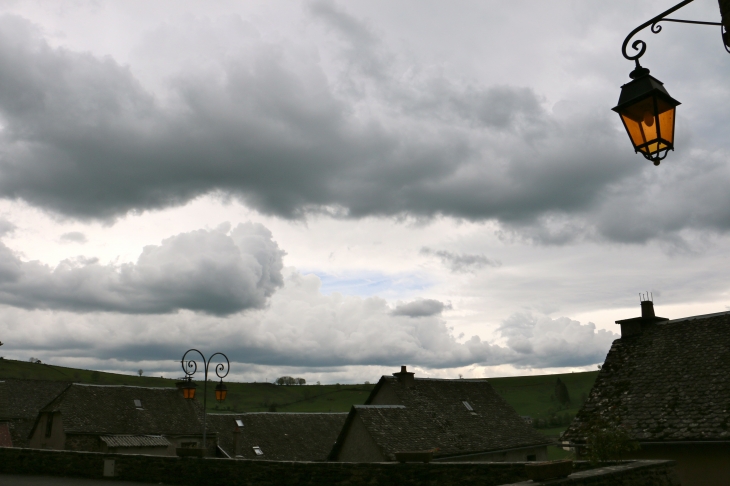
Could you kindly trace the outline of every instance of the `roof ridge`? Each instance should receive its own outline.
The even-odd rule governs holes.
[[[376,409],[404,409],[407,407],[403,405],[353,405],[354,408],[362,408],[367,409],[371,408]]]
[[[259,415],[268,414],[281,416],[282,415],[341,415],[345,415],[349,412],[252,412],[230,413],[210,413],[210,412],[206,415],[219,415],[221,416],[228,415],[232,416],[237,415],[252,415],[256,414]]]
[[[98,384],[78,383],[74,382],[70,384],[73,386],[95,387],[114,388],[135,388],[157,390],[172,390],[177,391],[177,387],[148,387],[132,385],[102,385]]]
[[[414,380],[419,381],[449,382],[472,383],[477,383],[488,382],[489,378],[457,379],[428,378],[415,377]],[[384,378],[392,380],[397,380],[397,378],[393,376],[383,375],[383,379]]]
[[[666,321],[662,324],[679,322],[684,321],[697,319],[701,319],[726,315],[730,314],[730,311],[722,311],[724,312],[713,313],[694,316],[689,316],[687,317],[674,319]]]

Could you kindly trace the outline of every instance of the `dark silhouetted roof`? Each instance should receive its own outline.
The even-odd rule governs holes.
[[[394,461],[394,452],[439,449],[433,454],[436,458],[548,444],[552,442],[527,424],[494,390],[487,380],[459,380],[415,379],[413,386],[403,386],[396,378],[383,376],[366,403],[371,403],[381,389],[387,386],[395,395],[397,402],[390,406],[370,405],[353,406],[348,417],[348,422],[338,440],[338,446],[345,440],[349,423],[358,415],[385,457]],[[337,458],[338,450],[337,445],[332,452],[331,458]]]
[[[300,413],[262,412],[260,413],[225,414],[208,414],[208,420],[219,433],[219,446],[225,450],[231,458],[235,455],[235,440],[234,433],[239,429],[241,442],[240,457],[247,459],[299,461],[325,461],[347,417],[347,413]],[[264,455],[257,455],[254,450],[255,445],[261,449]],[[244,425],[241,429],[236,426],[236,419],[240,419]]]
[[[0,382],[0,419],[19,418],[28,418],[35,419],[40,409],[46,405],[60,394],[65,388],[69,386],[70,382],[37,380],[21,380],[7,379]]]
[[[107,435],[202,435],[202,407],[194,400],[186,400],[176,388],[158,388],[144,387],[72,384],[60,395],[40,411],[45,412],[61,412],[64,431],[68,433],[77,433]],[[139,400],[140,408],[134,401]]]
[[[23,380],[7,379],[0,382],[0,421],[7,421],[12,440],[15,447],[28,447],[28,437],[40,409],[46,405],[61,393],[69,384],[68,382],[39,380]]]
[[[101,441],[105,443],[110,448],[143,447],[169,447],[170,443],[164,436],[140,435],[115,435],[113,436],[100,436]]]
[[[13,443],[9,428],[9,424],[6,422],[0,422],[0,447],[13,447]]]
[[[582,443],[592,427],[623,426],[637,441],[697,441],[730,440],[730,322],[730,313],[723,313],[673,320],[646,326],[641,334],[625,337],[614,341],[587,401],[563,436],[563,440]]]

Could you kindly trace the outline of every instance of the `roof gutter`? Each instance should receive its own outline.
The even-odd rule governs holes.
[[[477,456],[487,454],[493,454],[512,451],[552,445],[559,445],[556,443],[551,443],[537,444],[497,450],[485,451],[475,453],[456,455],[448,456],[444,456],[437,458],[433,458],[431,462],[446,461],[452,459]]]
[[[646,441],[636,440],[637,443],[644,445],[697,445],[720,444],[730,444],[730,440],[715,440],[693,441]],[[557,444],[561,446],[574,447],[587,446],[586,442],[578,442],[564,441],[564,442]]]

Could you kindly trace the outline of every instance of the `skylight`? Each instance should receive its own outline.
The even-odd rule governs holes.
[[[140,410],[142,407],[141,400],[135,399],[134,401],[135,407],[139,408]]]
[[[473,411],[473,409],[471,405],[466,401],[462,401],[463,404],[469,412]]]
[[[239,427],[243,427],[244,425],[242,420],[240,419],[236,419],[235,421],[237,426]]]
[[[260,456],[261,455],[265,455],[259,446],[253,446],[253,449],[256,455]]]

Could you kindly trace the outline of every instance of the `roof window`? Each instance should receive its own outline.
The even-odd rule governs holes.
[[[236,425],[239,427],[243,427],[244,425],[242,420],[240,419],[235,419]]]
[[[141,410],[142,408],[141,400],[137,399],[135,399],[134,402],[136,408]]]
[[[473,412],[473,407],[466,401],[462,401],[463,405],[465,406],[468,411]]]
[[[261,449],[259,446],[253,446],[253,449],[256,455],[259,456],[264,455],[263,451]]]

